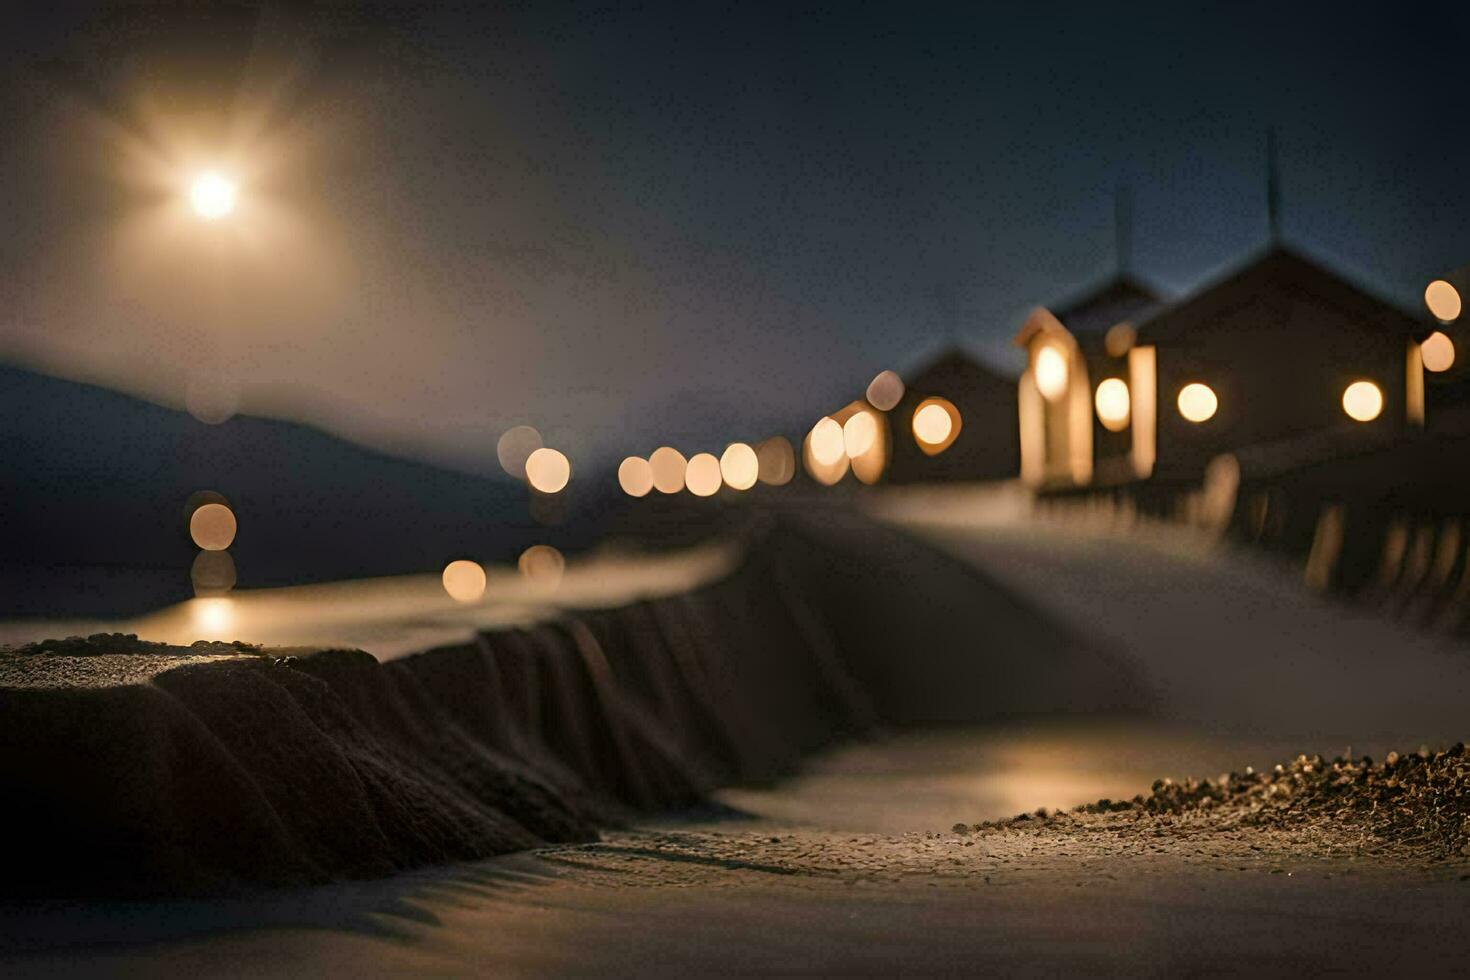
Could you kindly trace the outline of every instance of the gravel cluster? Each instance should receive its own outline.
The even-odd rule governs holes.
[[[227,642],[199,640],[186,647],[141,640],[136,634],[114,633],[99,633],[88,636],[74,636],[61,639],[49,639],[17,647],[0,647],[0,653],[21,656],[48,655],[74,657],[132,655],[161,656],[193,656],[259,654],[261,647],[237,641]]]
[[[1443,751],[1393,752],[1377,765],[1370,757],[1324,759],[1321,755],[1302,756],[1263,772],[1248,769],[1213,779],[1157,780],[1149,793],[1124,801],[1103,799],[1076,807],[1069,813],[1042,809],[1003,821],[974,825],[974,831],[1039,823],[1066,824],[1077,815],[1122,815],[1131,822],[1144,821],[1198,829],[1260,828],[1286,830],[1310,826],[1321,832],[1363,833],[1433,859],[1470,857],[1470,755],[1461,742]],[[971,830],[963,824],[954,826],[956,833]]]

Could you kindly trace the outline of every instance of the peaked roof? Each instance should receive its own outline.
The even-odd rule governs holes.
[[[1384,330],[1412,335],[1423,329],[1419,321],[1398,307],[1366,291],[1297,252],[1279,244],[1266,248],[1220,279],[1174,303],[1164,305],[1135,323],[1140,342],[1155,342],[1185,338],[1212,323],[1235,308],[1270,292],[1309,294],[1317,301],[1336,308],[1352,319],[1379,325]]]
[[[1005,387],[1008,391],[1014,389],[1015,377],[1001,372],[959,347],[952,347],[943,351],[916,371],[904,375],[909,388],[924,388],[932,384],[963,379],[970,379]]]
[[[1161,303],[1160,297],[1146,286],[1125,274],[1116,276],[1100,286],[1052,307],[1052,314],[1074,335],[1100,333],[1121,322],[1138,320],[1151,314]]]

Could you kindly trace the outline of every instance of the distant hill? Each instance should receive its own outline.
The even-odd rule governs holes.
[[[438,570],[452,556],[510,562],[528,545],[544,541],[569,550],[584,546],[593,538],[602,502],[583,498],[567,525],[545,528],[531,518],[527,488],[510,480],[498,481],[383,455],[300,424],[243,416],[212,427],[184,413],[97,386],[63,380],[0,364],[0,617],[121,615],[142,611],[192,595],[188,571],[196,551],[186,532],[185,502],[198,490],[214,490],[228,498],[240,525],[232,553],[242,588]]]

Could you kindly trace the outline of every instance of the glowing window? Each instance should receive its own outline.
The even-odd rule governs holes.
[[[1342,397],[1342,408],[1348,416],[1359,422],[1367,422],[1377,418],[1382,412],[1384,401],[1381,389],[1373,382],[1366,380],[1358,380],[1347,386]]]
[[[1107,378],[1099,384],[1095,393],[1095,408],[1101,424],[1110,431],[1119,432],[1128,426],[1130,414],[1130,394],[1127,384],[1119,378]]]
[[[1179,392],[1177,402],[1179,412],[1186,420],[1197,423],[1205,422],[1216,414],[1218,407],[1218,400],[1216,394],[1209,386],[1202,383],[1195,382],[1185,385]]]
[[[1068,368],[1065,356],[1054,346],[1046,345],[1039,350],[1036,356],[1034,370],[1037,387],[1044,397],[1053,402],[1066,391],[1068,378]]]

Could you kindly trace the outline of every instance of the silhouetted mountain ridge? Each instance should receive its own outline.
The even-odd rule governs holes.
[[[562,527],[546,528],[531,518],[526,487],[384,455],[297,423],[241,415],[212,427],[187,414],[94,385],[63,380],[14,366],[0,365],[0,599],[0,616],[108,615],[138,611],[191,595],[188,571],[196,551],[186,532],[185,502],[198,490],[215,490],[228,498],[240,525],[232,551],[242,588],[436,570],[455,555],[507,562],[533,542],[576,548],[589,541],[597,507],[579,509],[580,518]]]

